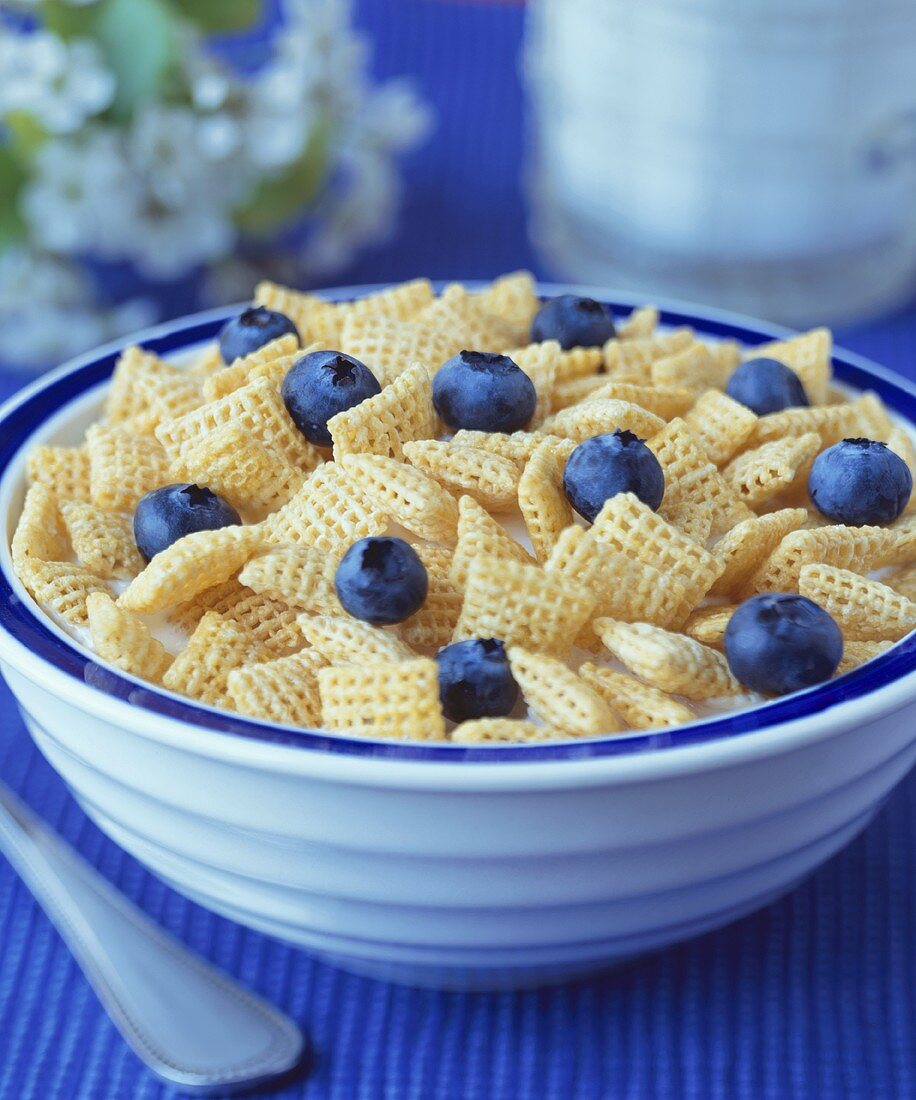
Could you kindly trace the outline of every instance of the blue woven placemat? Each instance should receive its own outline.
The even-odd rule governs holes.
[[[318,1100],[645,1100],[793,1100],[916,1097],[916,872],[916,776],[905,780],[864,835],[781,902],[722,931],[574,986],[516,994],[467,995],[414,991],[344,975],[306,955],[213,916],[163,886],[91,826],[28,738],[7,690],[0,684],[0,771],[9,783],[113,882],[172,932],[290,1013],[311,1033],[315,1053],[309,1073],[270,1095]],[[523,12],[513,4],[363,0],[358,17],[376,38],[380,73],[412,72],[438,109],[441,128],[410,165],[407,218],[398,240],[364,258],[348,277],[367,281],[415,275],[478,276],[534,263],[526,243],[518,190],[522,105],[515,72]],[[7,866],[0,859],[0,1100],[134,1099],[167,1096],[123,1046],[59,939]],[[889,320],[839,333],[842,343],[916,378],[916,307]],[[11,377],[0,375],[0,397],[15,388]]]

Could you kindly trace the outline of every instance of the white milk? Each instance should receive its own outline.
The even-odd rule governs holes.
[[[841,319],[883,308],[908,291],[916,266],[916,5],[912,0],[583,0],[531,0],[525,61],[531,105],[532,168],[536,237],[565,276],[659,294],[670,294],[800,324]]]

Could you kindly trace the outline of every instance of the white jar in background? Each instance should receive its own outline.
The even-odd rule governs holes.
[[[916,0],[529,0],[525,69],[530,104],[531,156],[529,171],[535,241],[560,274],[571,278],[712,303],[794,324],[852,319],[890,308],[914,289],[916,269]]]

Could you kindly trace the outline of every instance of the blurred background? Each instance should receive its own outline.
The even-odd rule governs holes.
[[[150,322],[244,297],[264,275],[300,287],[413,277],[471,278],[529,266],[535,273],[720,305],[795,325],[864,322],[907,310],[916,269],[916,5],[909,0],[651,0],[147,0],[0,0],[0,364],[32,371]]]

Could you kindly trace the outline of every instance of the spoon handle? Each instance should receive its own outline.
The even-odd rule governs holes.
[[[0,783],[0,848],[63,937],[123,1038],[156,1075],[180,1092],[202,1094],[225,1093],[249,1088],[294,1068],[303,1053],[304,1038],[294,1022],[195,955],[142,913]]]

